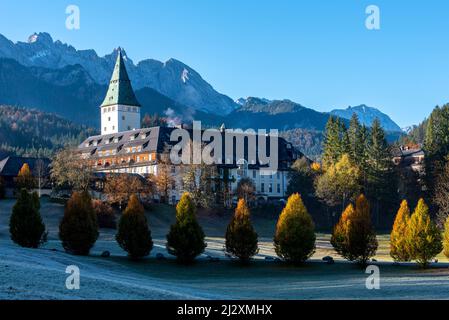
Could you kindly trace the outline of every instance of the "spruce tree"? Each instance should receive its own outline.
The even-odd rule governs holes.
[[[251,222],[250,215],[250,211],[244,199],[240,199],[234,214],[229,225],[228,225],[225,237],[226,240],[225,245],[227,253],[235,257],[239,258],[242,262],[246,262],[258,252],[258,236]]]
[[[299,194],[294,194],[289,197],[286,205],[281,214],[277,223],[274,241],[275,250],[277,255],[284,260],[297,264],[303,263],[312,256],[315,251],[315,242],[316,238],[315,231],[315,227],[312,219]]]
[[[333,116],[330,116],[328,121],[326,127],[323,144],[323,163],[325,167],[336,163],[339,159],[341,155],[340,150],[341,152],[340,132],[340,124],[338,118],[334,118]]]
[[[403,200],[397,214],[390,237],[390,254],[392,258],[396,261],[410,261],[410,255],[407,246],[407,234],[408,226],[410,219],[410,210],[407,201]]]
[[[62,245],[66,251],[78,255],[88,255],[91,249],[95,243],[99,235],[97,220],[92,204],[91,198],[85,190],[84,192],[74,192],[68,202],[65,209],[63,218],[59,227],[59,236],[62,242]]]
[[[168,235],[167,236],[167,242],[166,246],[169,254],[176,256],[178,261],[182,263],[190,263],[199,255],[204,252],[206,245],[204,240],[205,236],[203,231],[196,218],[196,209],[192,200],[188,193],[184,193],[176,208],[176,222],[171,227]]]
[[[29,248],[38,248],[42,243],[46,241],[46,237],[45,226],[39,211],[40,207],[39,199],[36,193],[32,194],[28,193],[25,189],[22,189],[14,206],[12,212],[9,225],[10,229],[11,240],[21,246]]]
[[[136,195],[132,195],[129,200],[126,208],[119,222],[118,231],[116,239],[121,248],[128,252],[130,259],[138,259],[148,255],[153,247],[153,243],[146,216],[145,215],[143,207]]]
[[[431,220],[429,213],[429,209],[424,200],[420,199],[410,220],[407,235],[407,246],[412,260],[416,260],[419,265],[424,268],[427,267],[430,261],[443,250],[442,240],[442,236],[439,229]]]
[[[367,150],[367,189],[366,191],[369,197],[374,203],[374,211],[378,223],[380,223],[380,217],[381,211],[385,211],[392,206],[391,205],[397,201],[397,183],[395,173],[388,143],[385,137],[385,133],[381,126],[380,122],[377,118],[372,124],[371,133]]]

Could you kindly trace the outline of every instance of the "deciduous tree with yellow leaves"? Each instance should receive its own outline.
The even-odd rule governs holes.
[[[287,261],[298,264],[304,262],[312,256],[315,251],[315,242],[316,238],[315,233],[315,227],[313,221],[304,204],[300,195],[296,193],[290,196],[285,207],[282,212],[277,223],[275,236],[274,239],[275,250],[278,256]]]

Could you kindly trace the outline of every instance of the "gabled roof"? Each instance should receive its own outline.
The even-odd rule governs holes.
[[[116,62],[107,93],[101,107],[118,104],[130,106],[140,106],[135,95],[126,69],[122,54],[121,49],[119,48]]]

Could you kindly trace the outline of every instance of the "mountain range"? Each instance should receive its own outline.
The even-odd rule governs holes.
[[[329,117],[334,115],[348,120],[355,112],[361,121],[369,127],[376,117],[386,130],[397,134],[402,131],[397,124],[379,110],[363,105],[342,110],[334,110],[330,113],[320,112],[289,100],[272,100],[254,97],[242,98],[235,101],[229,97],[218,92],[202,78],[200,74],[185,64],[175,59],[170,59],[164,63],[153,59],[144,60],[136,64],[126,55],[126,51],[120,49],[124,55],[125,63],[137,97],[142,106],[142,114],[157,114],[176,122],[182,121],[199,120],[206,126],[218,127],[223,123],[228,127],[245,129],[250,128],[257,129],[262,128],[277,129],[302,141],[301,133],[313,132],[313,142],[324,129]],[[118,49],[114,49],[112,53],[100,58],[94,50],[77,50],[71,46],[55,40],[47,33],[32,34],[27,41],[14,43],[0,34],[0,104],[27,107],[55,114],[79,124],[99,127],[99,107],[105,95],[115,61]],[[292,129],[294,134],[288,134]]]

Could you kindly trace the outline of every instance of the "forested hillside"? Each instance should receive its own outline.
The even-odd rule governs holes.
[[[55,115],[31,109],[0,105],[0,154],[13,154],[27,156],[51,156],[53,151],[66,145],[75,145],[79,143],[88,136],[96,133],[96,130],[83,125],[77,125],[67,120],[61,118]]]

